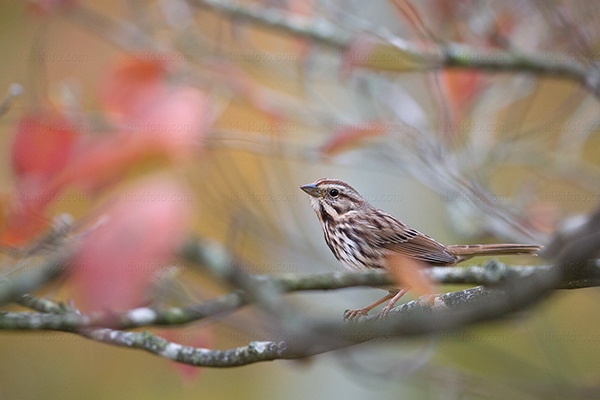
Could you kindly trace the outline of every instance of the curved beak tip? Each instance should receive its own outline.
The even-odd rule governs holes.
[[[311,184],[304,185],[300,187],[303,191],[310,195],[314,197],[316,197],[320,196],[320,192],[319,189],[316,184],[313,183]]]

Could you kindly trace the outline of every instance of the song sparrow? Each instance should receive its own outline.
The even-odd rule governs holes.
[[[320,179],[314,183],[302,186],[301,189],[311,196],[311,203],[321,223],[326,242],[336,258],[348,269],[363,271],[371,269],[388,269],[390,257],[399,255],[430,266],[451,266],[476,256],[527,254],[535,253],[542,247],[537,245],[505,244],[453,245],[446,246],[408,226],[389,214],[372,206],[351,186],[339,180],[331,179]],[[400,290],[390,289],[389,294],[378,301],[361,309],[345,311],[344,319],[352,319],[367,315],[370,310],[386,301],[390,300],[377,316],[384,317],[398,300],[410,288],[406,287]]]

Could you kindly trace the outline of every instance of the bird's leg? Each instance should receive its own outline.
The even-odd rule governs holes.
[[[386,317],[389,312],[393,307],[395,304],[410,288],[407,287],[402,289],[395,294],[388,303],[384,307],[377,316],[378,320],[379,319]],[[384,301],[386,300],[381,299]]]
[[[365,307],[360,309],[350,310],[346,310],[344,314],[344,320],[351,320],[360,318],[360,316],[367,316],[369,311],[374,308],[388,300],[394,298],[396,292],[391,290],[388,294],[379,300]]]

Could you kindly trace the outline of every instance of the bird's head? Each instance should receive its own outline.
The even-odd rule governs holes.
[[[351,186],[340,180],[324,178],[317,181],[311,184],[301,186],[301,189],[311,196],[311,203],[314,209],[322,221],[333,219],[350,211],[357,210],[368,205],[365,199]]]

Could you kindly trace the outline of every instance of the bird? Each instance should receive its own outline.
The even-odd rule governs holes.
[[[350,185],[338,179],[324,178],[299,187],[310,196],[311,204],[320,222],[326,243],[335,257],[346,269],[354,271],[391,270],[393,259],[403,258],[413,265],[440,266],[452,266],[476,256],[491,256],[525,254],[535,254],[543,247],[538,245],[505,244],[445,245],[412,228],[388,213],[373,206]],[[353,320],[368,315],[369,311],[381,304],[388,301],[377,317],[382,318],[386,316],[400,298],[410,287],[390,288],[388,295],[362,309],[346,310],[344,320]]]

